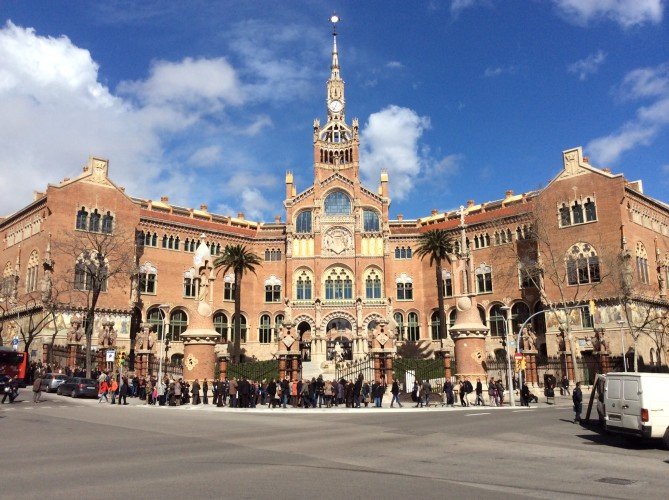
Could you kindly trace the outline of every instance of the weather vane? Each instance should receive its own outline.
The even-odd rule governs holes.
[[[333,35],[336,35],[336,23],[339,22],[340,18],[338,17],[336,13],[333,13],[331,17],[330,16],[330,20],[333,26]]]

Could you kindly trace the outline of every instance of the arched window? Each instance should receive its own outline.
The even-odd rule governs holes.
[[[27,266],[26,283],[26,292],[29,293],[35,291],[37,287],[37,281],[39,265],[39,255],[37,250],[33,250],[30,255]]]
[[[595,201],[588,197],[584,205],[586,222],[595,221],[597,218]]]
[[[501,305],[497,304],[490,309],[490,319],[489,323],[490,331],[491,336],[505,336],[506,330],[506,320],[505,311],[503,310]]]
[[[475,273],[476,279],[477,293],[491,293],[493,290],[492,273],[491,266],[482,263],[476,268]]]
[[[273,275],[264,282],[265,288],[265,302],[281,302],[281,281],[275,276]]]
[[[179,250],[180,240],[179,236],[176,236],[174,240],[174,250]]]
[[[234,289],[235,291],[234,275],[229,274],[224,277],[224,295],[223,299],[226,301],[234,301]]]
[[[154,232],[151,239],[151,246],[156,247],[157,247],[157,233]]]
[[[395,312],[393,317],[396,324],[396,338],[399,340],[403,340],[404,321],[402,313],[398,312]]]
[[[296,219],[296,233],[312,233],[312,213],[310,210],[306,210],[299,213]]]
[[[271,321],[270,316],[265,314],[261,316],[258,329],[259,335],[259,342],[264,344],[268,344],[272,341],[271,328]]]
[[[567,254],[566,260],[568,284],[574,285],[600,282],[600,270],[598,257],[593,247],[586,243],[579,242],[571,247]]]
[[[97,209],[96,209],[91,213],[89,223],[89,231],[94,232],[99,232],[100,230],[100,226],[101,216]]]
[[[442,274],[443,278],[444,294],[445,297],[452,297],[453,295],[453,285],[451,273],[445,270]]]
[[[571,208],[572,214],[572,218],[573,224],[580,224],[584,222],[583,213],[583,208],[581,204],[577,201],[575,201]]]
[[[413,285],[412,278],[404,273],[396,279],[396,294],[397,300],[403,300],[408,301],[413,300]]]
[[[183,284],[183,296],[186,298],[194,298],[197,292],[196,289],[197,287],[195,279],[195,273],[194,269],[190,269],[184,273]]]
[[[407,341],[418,341],[420,338],[420,326],[418,320],[418,314],[414,312],[409,312],[407,319]]]
[[[166,248],[165,249],[169,248],[169,239],[167,235],[166,234],[163,236],[162,243],[162,248]]]
[[[74,283],[74,288],[78,290],[88,291],[92,291],[97,288],[102,292],[107,292],[107,267],[106,263],[100,265],[98,253],[90,251],[86,251],[80,255],[75,264]]]
[[[241,314],[240,319],[240,342],[245,344],[247,337],[247,321],[245,316]],[[231,342],[234,342],[235,334],[234,328],[235,316],[233,316],[231,334]]]
[[[76,222],[76,229],[81,230],[87,230],[88,224],[88,213],[83,206],[77,213]]]
[[[452,309],[449,314],[448,317],[448,325],[449,329],[456,323],[457,311],[456,309]]]
[[[534,330],[537,334],[545,334],[546,330],[545,314],[538,314],[533,317],[532,321]],[[541,303],[542,302],[536,302],[534,309],[534,314],[545,309]]]
[[[484,326],[487,326],[487,323],[485,309],[480,305],[477,306],[481,322]]]
[[[438,311],[434,311],[431,315],[430,327],[431,329],[431,335],[433,340],[439,340],[440,336],[439,335],[439,328],[440,324],[439,313]]]
[[[151,294],[156,294],[157,268],[150,263],[146,263],[140,266],[139,281],[139,287],[140,293]]]
[[[568,206],[564,203],[563,203],[559,209],[559,214],[560,226],[562,227],[566,227],[571,225],[571,219],[570,210]]]
[[[107,234],[111,234],[113,229],[113,222],[114,218],[109,211],[103,216],[102,221],[102,232]]]
[[[382,296],[382,292],[381,279],[379,274],[377,270],[371,270],[367,275],[365,282],[366,296],[367,299],[380,299]]]
[[[379,216],[377,212],[373,210],[363,210],[363,226],[365,232],[376,232],[380,231],[380,225]]]
[[[274,331],[273,340],[276,341],[281,330],[285,319],[283,314],[277,314],[275,318],[274,327]]]
[[[348,270],[341,268],[333,268],[326,274],[326,278],[324,283],[325,287],[325,300],[352,300],[353,296],[353,283],[351,274]]]
[[[188,320],[187,316],[185,312],[181,310],[175,310],[170,315],[170,321],[168,337],[171,341],[179,341],[181,334],[187,330],[188,326]]]
[[[524,302],[518,302],[513,305],[511,310],[512,324],[512,331],[514,335],[518,333],[523,323],[529,318],[530,314],[530,309]]]
[[[637,242],[636,247],[636,265],[638,280],[645,284],[649,284],[648,261],[647,253],[645,247],[642,242]]]
[[[324,203],[325,215],[346,215],[351,213],[351,201],[348,195],[344,192],[340,190],[336,190],[328,195],[325,199]]]
[[[228,342],[229,328],[228,318],[226,314],[222,312],[216,312],[213,317],[213,322],[215,331],[221,335],[221,342]]]
[[[304,269],[298,271],[297,278],[295,282],[295,286],[296,300],[312,300],[312,277],[310,272]]]
[[[150,308],[147,313],[147,322],[152,325],[153,332],[155,331],[159,340],[163,340],[164,322],[164,313],[158,308]]]

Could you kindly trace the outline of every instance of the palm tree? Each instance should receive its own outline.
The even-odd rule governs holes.
[[[442,271],[442,261],[451,262],[449,254],[452,252],[453,243],[446,230],[431,230],[421,234],[419,238],[419,245],[415,253],[422,259],[429,256],[430,262],[430,266],[435,265],[438,297],[439,321],[439,339],[446,339],[446,321],[444,299],[444,285]]]
[[[239,244],[237,245],[226,245],[221,256],[215,259],[213,263],[215,268],[223,268],[223,274],[227,273],[231,268],[234,274],[234,321],[233,325],[234,345],[234,359],[237,364],[240,360],[241,328],[241,283],[243,275],[246,271],[250,271],[254,273],[257,266],[261,265],[261,260],[257,255],[247,249],[244,245]]]

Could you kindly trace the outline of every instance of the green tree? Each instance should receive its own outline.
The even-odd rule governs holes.
[[[222,268],[224,274],[231,270],[234,272],[234,319],[233,328],[234,350],[234,360],[238,363],[240,359],[241,329],[241,284],[242,278],[245,272],[250,271],[254,273],[257,266],[261,265],[261,260],[256,254],[248,250],[244,245],[239,244],[237,245],[226,245],[221,256],[216,259],[213,264],[215,268]]]
[[[442,260],[451,263],[450,255],[453,250],[453,242],[447,231],[437,229],[422,233],[418,241],[419,245],[415,253],[422,259],[429,257],[430,266],[435,266],[437,289],[439,317],[439,339],[446,339],[446,321],[444,299],[444,286]]]

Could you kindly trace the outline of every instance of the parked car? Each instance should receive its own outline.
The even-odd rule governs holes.
[[[643,373],[607,373],[605,381],[604,408],[605,427],[607,431],[634,435],[644,438],[656,438],[664,440],[665,445],[669,448],[669,393],[667,389],[669,385],[669,374]]]
[[[70,396],[74,398],[79,397],[97,397],[98,394],[97,389],[97,383],[95,380],[78,377],[67,378],[63,383],[61,383],[57,389],[57,394]]]
[[[66,374],[52,373],[48,373],[42,380],[41,386],[42,390],[48,393],[55,392],[62,383],[68,378]]]

